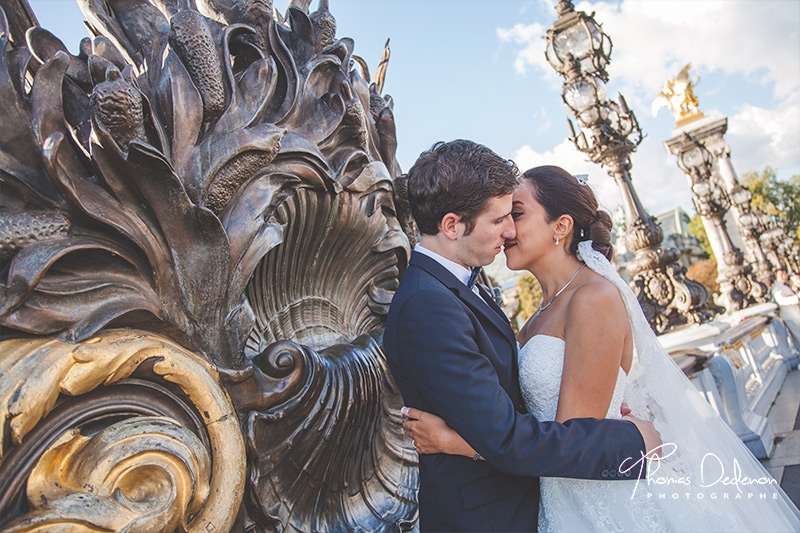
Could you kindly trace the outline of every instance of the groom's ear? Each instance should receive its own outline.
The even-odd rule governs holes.
[[[452,212],[446,214],[442,219],[439,226],[440,231],[449,239],[454,240],[459,236],[459,230],[458,225],[461,221],[461,217]]]

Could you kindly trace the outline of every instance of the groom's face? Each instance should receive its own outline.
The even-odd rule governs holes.
[[[515,235],[515,228],[511,217],[512,203],[512,195],[489,198],[483,210],[476,218],[472,232],[465,234],[465,224],[460,223],[461,229],[458,241],[461,263],[468,266],[484,266],[490,264],[497,254],[501,252],[506,239],[513,239]]]

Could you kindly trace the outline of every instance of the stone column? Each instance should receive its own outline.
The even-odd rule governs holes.
[[[729,180],[735,179],[735,174],[727,173],[727,169],[722,171],[718,158],[712,157],[712,152],[720,153],[725,147],[723,135],[727,127],[727,119],[714,120],[709,118],[694,122],[675,131],[675,136],[664,143],[667,150],[678,157],[678,165],[686,174],[693,193],[693,201],[702,220],[718,264],[718,280],[722,301],[716,302],[732,312],[768,299],[768,286],[752,277],[752,266],[745,265],[743,253],[733,244],[726,225],[725,216],[732,204],[727,191]],[[697,151],[693,161],[689,161],[692,151]]]

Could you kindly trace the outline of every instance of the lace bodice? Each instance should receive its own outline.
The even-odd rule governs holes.
[[[556,478],[541,478],[541,493],[538,533],[551,533],[567,531],[598,531],[612,532],[637,531],[666,532],[669,528],[652,502],[638,498],[631,503],[632,481],[603,482]],[[565,340],[545,335],[535,335],[519,350],[519,377],[522,393],[528,410],[540,421],[553,421],[556,416],[565,352]],[[606,418],[620,418],[620,406],[623,400],[627,375],[620,367]]]
[[[557,337],[545,335],[536,335],[520,348],[519,357],[519,377],[521,389],[527,408],[539,421],[555,421],[564,362],[565,346],[565,341]],[[618,373],[617,380],[606,418],[620,418],[620,407],[624,396],[626,377],[625,371],[621,367]]]

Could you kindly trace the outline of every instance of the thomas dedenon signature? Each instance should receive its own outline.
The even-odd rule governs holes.
[[[657,475],[664,461],[677,452],[677,443],[664,443],[633,462],[633,458],[627,458],[620,466],[619,471],[624,474],[638,467],[637,477],[631,497],[633,500],[647,464],[647,474],[645,478],[648,487],[653,486],[663,487],[667,486],[688,487],[694,485],[696,480],[687,472],[677,476],[665,476]],[[717,486],[735,486],[738,493],[735,499],[739,499],[744,492],[742,486],[779,484],[772,476],[755,477],[744,476],[738,462],[734,457],[732,465],[728,465],[732,470],[732,475],[728,475],[722,462],[716,454],[710,452],[705,454],[700,462],[698,487],[705,488]],[[777,499],[777,491],[772,496]],[[725,498],[729,498],[728,493],[724,493]],[[712,499],[716,497],[716,493],[711,495]],[[753,498],[752,492],[747,498]],[[653,452],[660,452],[660,457]]]

